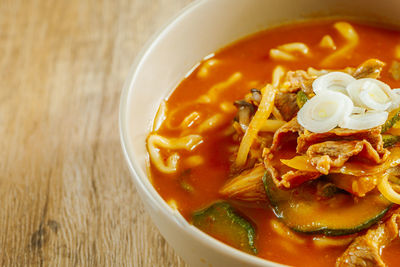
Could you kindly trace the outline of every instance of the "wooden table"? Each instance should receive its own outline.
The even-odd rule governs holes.
[[[161,236],[146,213],[136,192],[122,154],[118,130],[118,113],[120,92],[134,58],[150,36],[191,0],[5,0],[0,3],[0,157],[0,265],[6,266],[186,266]]]

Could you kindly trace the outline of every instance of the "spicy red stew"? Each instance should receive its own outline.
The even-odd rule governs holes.
[[[251,254],[280,263],[299,266],[397,266],[400,262],[400,242],[398,236],[399,216],[400,170],[397,166],[400,156],[400,114],[398,93],[395,89],[400,87],[400,31],[353,22],[325,20],[292,24],[266,30],[241,40],[205,58],[179,85],[161,105],[154,123],[154,128],[147,141],[152,183],[163,198],[189,221],[205,232],[230,245]]]

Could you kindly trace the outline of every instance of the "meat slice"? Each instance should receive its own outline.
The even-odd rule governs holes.
[[[276,94],[275,101],[275,105],[283,117],[284,120],[287,121],[291,120],[297,113],[299,109],[296,100],[297,96],[293,93],[285,93],[279,92]]]
[[[351,157],[358,155],[358,160],[370,161],[375,164],[379,164],[386,160],[389,154],[389,151],[385,149],[380,153],[377,152],[367,140],[363,140],[361,141],[327,141],[311,145],[308,149],[306,153],[309,158],[312,165],[315,166],[318,171],[326,175],[328,174],[331,167],[342,167],[345,162]]]
[[[297,146],[296,151],[300,154],[306,153],[306,152],[311,145],[328,141],[338,141],[342,140],[351,141],[357,140],[358,141],[365,140],[369,142],[375,150],[381,153],[385,153],[383,146],[383,142],[381,134],[381,126],[370,129],[362,130],[353,130],[341,128],[336,128],[328,132],[322,133],[315,133],[305,130],[298,122],[296,117],[295,117],[275,132],[271,149],[272,152],[280,149],[285,144],[297,138]]]
[[[285,92],[295,93],[301,89],[303,91],[307,94],[309,94],[313,93],[312,84],[313,82],[317,77],[309,74],[309,73],[303,70],[298,70],[294,71],[288,71],[285,76],[282,83],[282,88],[281,86],[280,91]]]
[[[282,174],[281,180],[279,184],[279,188],[283,186],[287,188],[291,188],[296,187],[300,185],[305,182],[317,179],[321,176],[321,173],[315,172],[311,172],[296,170],[291,170],[293,171],[289,171],[283,175]]]
[[[376,79],[380,77],[380,74],[382,70],[385,65],[385,63],[377,59],[369,59],[364,62],[360,65],[359,65],[352,75],[353,77],[357,79],[366,78],[372,78]]]
[[[313,93],[312,84],[317,77],[331,71],[325,70],[320,70],[320,71],[310,68],[306,71],[302,70],[290,71],[287,72],[282,82],[280,90],[282,92],[296,93],[297,91],[301,90],[307,94]],[[366,78],[372,78],[376,79],[379,78],[383,67],[385,66],[385,63],[377,59],[368,59],[356,68],[347,68],[342,71],[350,74],[357,79]]]
[[[342,189],[354,195],[359,197],[363,197],[369,192],[373,190],[376,186],[382,174],[371,175],[357,176],[347,174],[337,173],[331,173],[328,177],[331,182],[337,187]]]
[[[351,245],[346,250],[336,261],[336,267],[361,267],[386,266],[380,255],[381,249],[383,248],[395,239],[399,235],[400,215],[400,209],[397,209],[387,221],[369,230],[366,234],[355,239]]]
[[[329,174],[330,168],[340,168],[346,162],[353,157],[357,156],[357,160],[367,164],[379,164],[386,160],[390,152],[383,148],[383,141],[380,133],[381,127],[365,130],[353,130],[337,128],[325,133],[313,133],[306,130],[300,125],[295,117],[275,132],[271,148],[269,152],[264,157],[264,164],[266,168],[270,173],[277,186],[281,188],[290,188],[298,185],[303,182],[317,178],[323,174]],[[280,159],[289,159],[299,154],[306,154],[309,159],[311,164],[317,168],[318,172],[306,172],[293,169],[280,162]],[[366,188],[354,189],[357,195],[361,195],[373,189],[376,184]],[[356,187],[358,183],[354,183]]]
[[[341,128],[336,128],[328,132],[322,133],[313,133],[306,130],[301,132],[297,141],[298,142],[297,149],[297,153],[305,153],[310,146],[314,144],[323,142],[327,141],[344,140],[365,140],[369,142],[376,151],[380,152],[384,152],[382,136],[380,135],[381,130],[381,126],[370,129],[362,130],[353,130]]]
[[[271,176],[276,186],[281,189],[287,189],[295,187],[307,181],[313,180],[319,178],[322,174],[318,172],[310,172],[297,170],[289,167],[283,164],[280,160],[281,158],[279,153],[274,155],[272,154],[267,155],[264,159],[264,164],[266,169]]]
[[[297,117],[295,117],[276,131],[273,138],[273,142],[271,148],[271,152],[279,150],[283,145],[291,141],[296,141],[299,135],[300,134],[298,133],[303,131],[303,129],[297,121]]]

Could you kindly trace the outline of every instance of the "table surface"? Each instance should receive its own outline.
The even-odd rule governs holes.
[[[186,266],[161,236],[145,211],[133,184],[121,150],[118,129],[118,113],[120,93],[132,62],[149,37],[192,0],[73,0],[63,1],[41,0],[5,0],[0,2],[0,137],[0,204],[0,266]]]

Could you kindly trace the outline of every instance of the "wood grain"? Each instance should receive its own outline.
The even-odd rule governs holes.
[[[172,16],[191,1],[187,0],[70,0],[66,1],[38,0],[3,0],[0,4],[0,137],[0,223],[0,265],[8,266],[186,266],[159,234],[144,209],[133,185],[121,151],[118,130],[118,111],[120,92],[134,58],[149,37]]]

